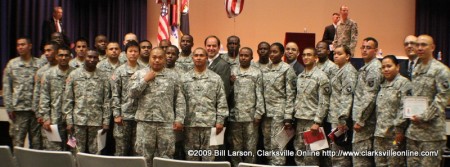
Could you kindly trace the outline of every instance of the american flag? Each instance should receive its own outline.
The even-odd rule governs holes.
[[[227,14],[229,18],[235,17],[239,15],[241,13],[244,6],[244,0],[225,0],[225,6]]]
[[[166,3],[163,3],[161,7],[161,14],[159,18],[158,31],[158,41],[157,39],[158,45],[160,41],[164,39],[169,39],[169,29],[168,8]]]

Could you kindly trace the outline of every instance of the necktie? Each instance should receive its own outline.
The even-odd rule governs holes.
[[[411,79],[413,70],[414,65],[414,61],[410,61],[410,62],[409,66],[408,71],[409,76]]]
[[[60,29],[59,24],[59,20],[56,20],[55,22],[56,32],[61,32]]]

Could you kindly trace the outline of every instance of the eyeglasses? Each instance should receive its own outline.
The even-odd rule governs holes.
[[[366,49],[367,50],[376,49],[371,47],[371,46],[361,46],[360,49],[362,50]]]
[[[411,45],[414,46],[418,43],[411,41],[409,42],[405,42],[404,45],[405,46]]]

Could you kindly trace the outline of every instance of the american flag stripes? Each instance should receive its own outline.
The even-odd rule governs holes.
[[[244,0],[225,0],[225,6],[227,14],[229,18],[235,17],[239,15],[241,13],[244,6]]]
[[[161,7],[161,14],[159,18],[158,31],[158,36],[157,43],[158,41],[158,45],[160,41],[164,39],[169,39],[169,27],[170,27],[169,23],[168,8],[166,3],[163,3]]]

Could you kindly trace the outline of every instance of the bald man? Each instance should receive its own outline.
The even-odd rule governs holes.
[[[413,88],[412,91],[412,96],[426,97],[428,101],[428,107],[422,114],[414,115],[410,118],[410,124],[406,131],[406,138],[407,150],[420,152],[429,151],[439,151],[439,155],[421,156],[407,156],[407,164],[412,164],[415,166],[439,166],[442,158],[442,149],[446,144],[447,137],[446,134],[446,122],[445,108],[450,97],[450,91],[449,87],[450,79],[450,71],[448,67],[437,60],[433,56],[433,52],[435,49],[435,45],[431,36],[427,35],[420,35],[417,39],[417,55],[421,61],[413,70],[412,81]],[[401,135],[397,135],[398,137],[402,137]]]
[[[403,46],[404,46],[405,53],[408,58],[408,60],[400,63],[400,74],[405,77],[411,80],[413,68],[416,67],[419,61],[419,59],[416,52],[417,48],[416,44],[417,38],[416,36],[412,35],[408,35],[404,40]]]

